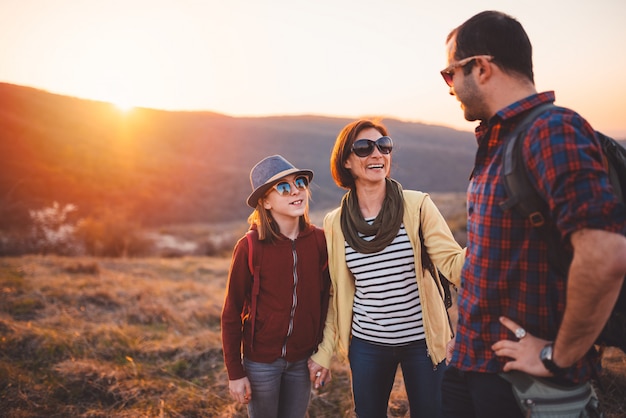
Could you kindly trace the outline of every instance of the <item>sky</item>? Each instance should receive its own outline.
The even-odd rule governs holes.
[[[0,81],[34,87],[61,94],[111,102],[123,107],[138,106],[169,110],[206,110],[234,116],[317,115],[355,118],[376,116],[450,127],[471,132],[477,123],[465,121],[457,100],[450,95],[439,72],[446,64],[445,38],[451,30],[476,13],[486,10],[500,10],[520,20],[533,44],[535,81],[538,91],[555,90],[556,104],[576,109],[598,130],[621,139],[626,137],[626,0],[450,0],[446,1],[400,0],[6,0],[0,1]]]

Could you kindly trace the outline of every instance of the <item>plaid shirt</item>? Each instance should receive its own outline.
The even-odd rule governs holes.
[[[566,277],[549,267],[547,245],[527,221],[513,210],[503,211],[498,204],[507,198],[501,178],[503,139],[507,137],[530,109],[542,103],[554,101],[554,92],[545,92],[524,99],[501,110],[487,122],[482,122],[476,129],[478,148],[467,197],[468,225],[467,252],[459,297],[459,323],[452,365],[462,370],[481,372],[500,372],[507,359],[496,357],[491,348],[492,344],[501,339],[514,339],[513,333],[499,323],[498,318],[503,315],[514,320],[535,336],[549,340],[555,339],[564,312]],[[549,206],[551,217],[555,222],[564,244],[570,253],[569,236],[584,227],[626,234],[626,212],[609,189],[609,180],[604,168],[599,144],[591,127],[582,117],[571,110],[557,108],[543,113],[529,130],[522,149],[532,183]],[[577,363],[568,377],[575,381],[588,379],[598,364],[596,350],[591,350],[586,359]]]

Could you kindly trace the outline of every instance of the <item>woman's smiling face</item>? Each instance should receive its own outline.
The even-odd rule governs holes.
[[[378,148],[374,147],[372,153],[365,157],[359,157],[353,151],[345,162],[345,168],[349,169],[355,179],[355,183],[357,187],[361,184],[383,182],[389,176],[391,164],[391,153],[387,154],[382,154]],[[363,139],[368,139],[374,141],[383,136],[379,131],[373,128],[366,128],[359,133],[356,140]]]

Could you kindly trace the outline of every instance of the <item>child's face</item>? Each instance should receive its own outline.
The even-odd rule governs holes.
[[[274,217],[280,216],[298,218],[304,214],[308,209],[308,178],[300,174],[298,175],[291,175],[284,177],[274,184],[274,185],[263,199],[264,208],[271,211]]]

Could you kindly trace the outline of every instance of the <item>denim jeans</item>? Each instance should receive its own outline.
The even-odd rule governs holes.
[[[456,418],[522,418],[523,415],[512,392],[511,384],[495,373],[464,372],[450,366],[445,373],[442,385],[443,411],[445,417]]]
[[[388,404],[390,395],[394,382],[398,365],[401,367],[410,408],[411,418],[437,418],[441,416],[441,395],[440,388],[444,371],[446,367],[444,361],[435,368],[427,352],[425,340],[418,341],[404,346],[387,346],[372,344],[363,340],[353,337],[350,344],[349,358],[352,375],[352,383],[356,414],[360,418],[376,418],[387,417]]]
[[[307,359],[292,363],[279,359],[271,363],[262,363],[254,362],[244,359],[244,364],[251,387],[251,399],[248,405],[248,413],[250,418],[294,418],[305,417],[310,398],[311,388]]]

